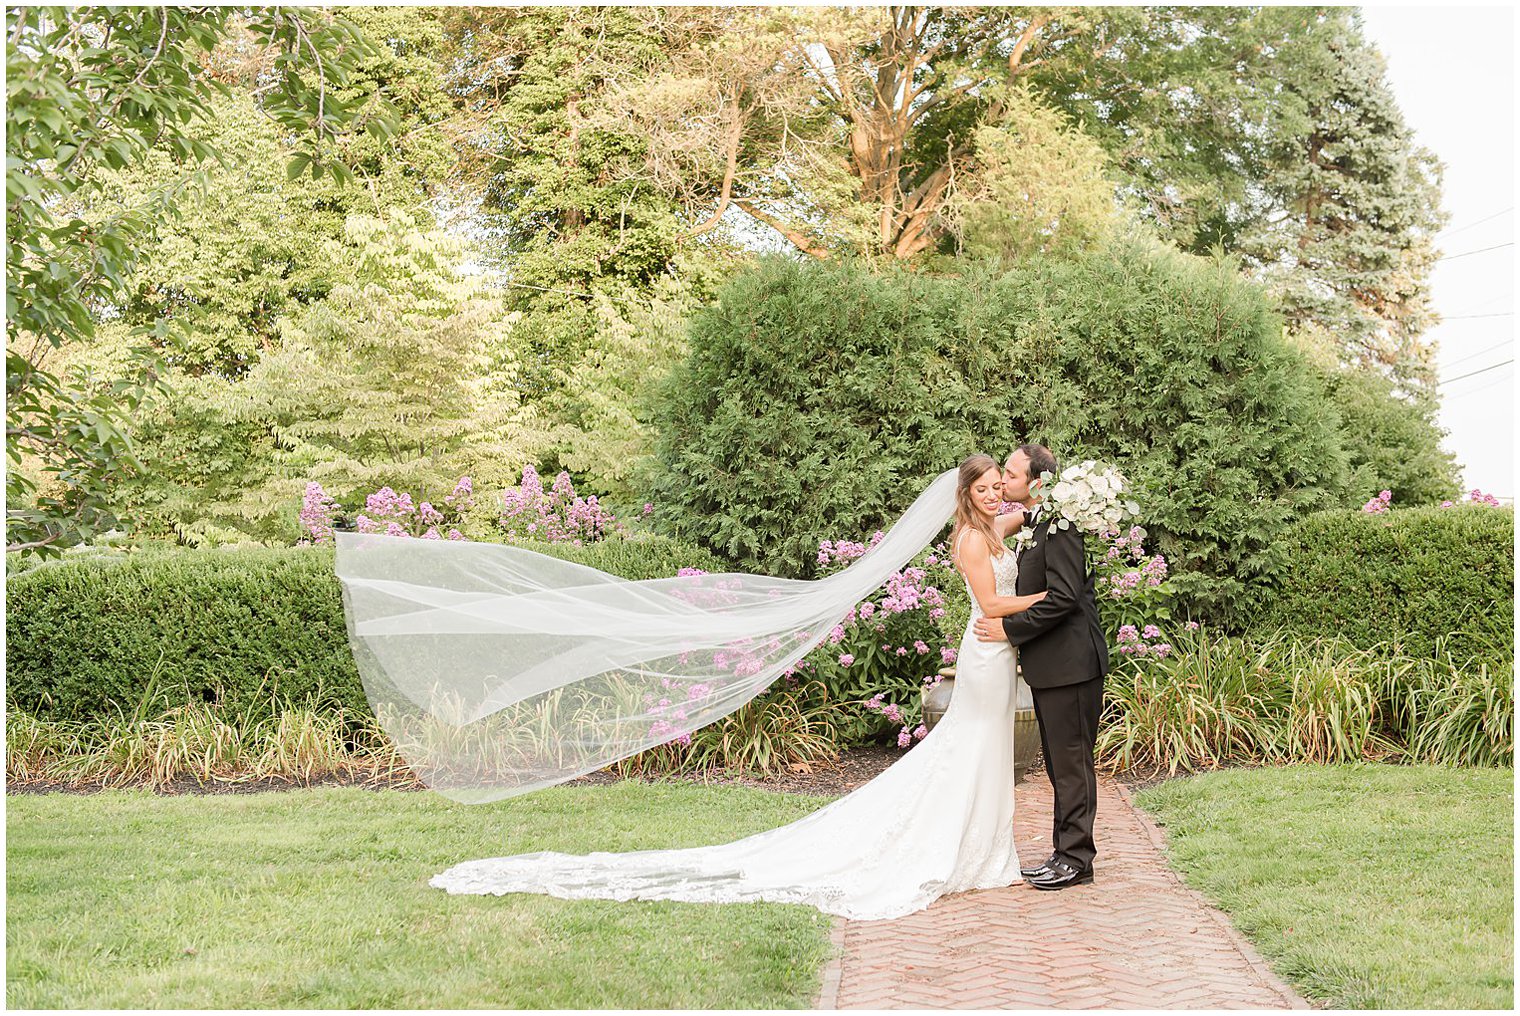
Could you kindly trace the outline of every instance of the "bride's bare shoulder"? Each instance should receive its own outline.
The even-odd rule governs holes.
[[[953,538],[952,547],[952,556],[957,562],[964,559],[968,553],[975,559],[989,558],[992,554],[992,549],[984,535],[980,532],[970,527],[963,526],[958,529]]]

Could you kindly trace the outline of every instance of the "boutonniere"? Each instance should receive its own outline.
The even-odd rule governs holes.
[[[1024,526],[1020,528],[1014,535],[1015,547],[1016,551],[1021,551],[1034,542],[1034,537],[1033,527]]]

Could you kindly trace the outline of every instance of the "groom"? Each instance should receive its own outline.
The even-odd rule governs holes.
[[[1004,463],[1002,499],[1025,503],[1028,512],[1022,526],[1034,534],[1018,555],[1017,596],[1047,590],[1047,597],[1026,611],[1000,619],[981,618],[976,626],[979,639],[990,642],[1006,640],[1018,649],[1024,679],[1032,691],[1046,767],[1054,791],[1053,854],[1041,865],[1021,872],[1035,888],[1053,890],[1093,882],[1095,849],[1093,831],[1097,800],[1094,747],[1109,653],[1097,616],[1093,575],[1087,569],[1082,534],[1075,528],[1054,528],[1043,509],[1043,499],[1029,489],[1042,472],[1058,473],[1058,464],[1049,449],[1039,444],[1020,445]]]

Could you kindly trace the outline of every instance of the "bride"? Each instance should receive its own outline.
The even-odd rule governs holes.
[[[795,822],[723,845],[584,855],[543,852],[463,862],[432,878],[430,884],[454,894],[543,893],[566,899],[671,900],[706,902],[764,901],[807,904],[828,913],[859,920],[895,918],[923,908],[944,894],[1012,885],[1020,875],[1013,839],[1014,775],[1011,740],[1015,707],[1015,651],[1009,644],[980,642],[973,631],[976,618],[1005,616],[1026,610],[1046,595],[1015,596],[1016,557],[1003,543],[1024,521],[1021,512],[1001,516],[1001,471],[990,456],[972,455],[955,473],[952,558],[972,597],[972,613],[959,647],[955,692],[944,718],[904,757],[864,786]]]

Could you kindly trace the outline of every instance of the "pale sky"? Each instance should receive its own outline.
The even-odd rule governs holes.
[[[1366,33],[1387,59],[1389,81],[1417,139],[1446,164],[1442,201],[1452,217],[1436,242],[1443,256],[1432,277],[1433,303],[1446,320],[1427,336],[1437,341],[1442,400],[1440,423],[1449,433],[1444,442],[1463,466],[1464,491],[1473,487],[1507,498],[1515,494],[1514,367],[1514,357],[1515,205],[1515,13],[1512,7],[1415,7],[1362,5]]]

